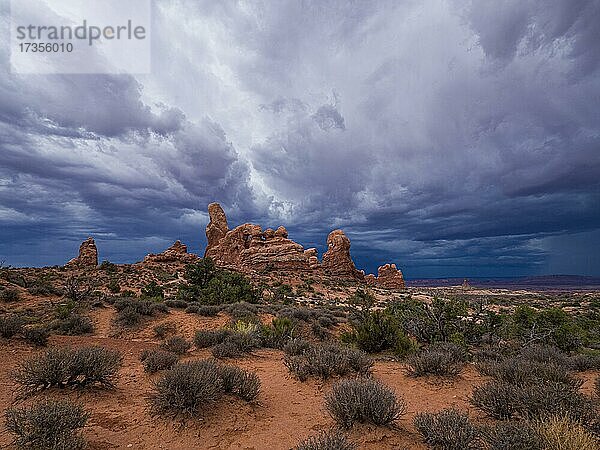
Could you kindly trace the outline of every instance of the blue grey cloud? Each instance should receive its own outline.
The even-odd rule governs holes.
[[[396,262],[410,276],[510,275],[564,272],[600,275],[594,256],[600,252],[600,110],[597,106],[600,93],[600,4],[595,0],[454,1],[285,1],[280,3],[182,0],[154,2],[153,73],[147,76],[21,76],[9,73],[7,44],[0,45],[0,254],[13,264],[62,263],[88,234],[97,235],[104,258],[133,261],[179,237],[201,252],[206,203],[220,200],[233,223],[256,221],[268,226],[285,224],[296,241],[324,250],[326,234],[339,226],[348,232],[359,267],[372,271],[383,262]]]

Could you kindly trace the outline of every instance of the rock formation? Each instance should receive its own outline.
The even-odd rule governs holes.
[[[405,289],[405,284],[402,272],[398,270],[395,264],[386,264],[379,267],[377,277],[371,274],[368,275],[364,278],[368,285],[389,289]]]
[[[186,245],[177,240],[175,243],[163,252],[158,254],[149,254],[144,258],[144,262],[174,262],[191,263],[197,260],[197,255],[189,253]]]
[[[302,246],[287,238],[288,232],[284,227],[280,227],[275,231],[269,228],[263,231],[259,225],[247,223],[225,232],[218,240],[214,240],[225,228],[227,222],[221,207],[213,203],[209,209],[210,222],[206,229],[207,239],[209,243],[204,255],[213,259],[217,265],[240,269],[245,271],[275,269],[275,270],[304,271],[310,270],[309,261],[305,254]]]
[[[220,204],[216,203],[212,203],[208,205],[208,209],[210,220],[206,228],[207,246],[205,252],[205,256],[208,256],[209,251],[214,247],[217,246],[229,230],[226,216]]]
[[[327,238],[327,250],[319,263],[317,248],[310,248],[305,250],[303,246],[289,239],[287,230],[282,225],[275,230],[271,228],[263,229],[259,225],[247,223],[238,226],[230,230],[223,210],[218,203],[211,203],[208,208],[210,220],[206,228],[207,246],[204,257],[210,257],[219,266],[249,273],[259,271],[281,271],[289,273],[304,274],[359,281],[366,280],[369,284],[390,288],[404,288],[404,282],[401,271],[397,270],[395,265],[387,264],[379,268],[379,277],[371,275],[365,277],[364,272],[357,270],[350,254],[350,240],[342,230],[333,230]]]
[[[364,274],[357,270],[350,255],[350,240],[342,230],[334,230],[328,235],[327,242],[328,249],[323,256],[322,262],[321,266],[326,274],[334,277],[355,279],[360,280],[364,279]]]
[[[98,254],[94,239],[90,237],[80,245],[79,254],[76,258],[71,259],[65,266],[69,268],[94,268],[98,266]]]
[[[316,248],[311,248],[304,250],[304,254],[308,259],[309,267],[314,270],[319,268],[320,267],[320,263],[318,259],[318,253]]]

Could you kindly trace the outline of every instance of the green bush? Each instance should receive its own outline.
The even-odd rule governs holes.
[[[371,379],[352,379],[337,382],[325,399],[326,408],[337,423],[344,428],[350,428],[355,422],[364,423],[371,423],[375,425],[390,425],[406,412],[406,404],[402,399],[398,399],[392,390],[379,381]]]
[[[543,342],[551,344],[564,351],[569,351],[574,350],[580,347],[584,333],[582,329],[578,326],[575,320],[564,311],[558,308],[550,308],[537,311],[529,306],[519,306],[509,319],[508,336],[517,338],[526,344],[533,342]]]
[[[156,283],[156,281],[152,281],[144,286],[141,290],[141,298],[157,298],[161,299],[164,298],[164,288]]]
[[[467,414],[454,409],[445,409],[437,413],[418,413],[414,419],[414,426],[421,435],[424,441],[434,448],[446,450],[474,450],[480,448],[477,437],[477,428],[470,421]]]
[[[357,450],[357,445],[348,440],[347,436],[339,430],[333,429],[334,430],[323,431],[300,442],[295,448],[295,450]]]
[[[185,276],[187,284],[180,286],[179,294],[179,298],[188,301],[194,300],[205,305],[216,305],[232,303],[244,301],[254,303],[258,300],[257,294],[245,276],[235,272],[217,269],[210,258],[205,258],[194,264],[187,265]]]
[[[111,389],[114,385],[114,380],[122,363],[122,358],[119,352],[99,347],[83,347],[78,349],[60,348],[52,348],[43,352],[39,353],[19,364],[13,376],[14,380],[21,385],[25,394],[29,394],[41,389],[56,387],[97,385]]]
[[[271,348],[283,348],[288,341],[293,338],[296,328],[294,322],[290,319],[286,317],[280,318],[273,318],[271,325],[269,326],[263,326],[261,332],[261,337],[263,346]]]
[[[391,315],[383,311],[367,311],[360,314],[356,318],[351,321],[352,332],[342,334],[342,341],[354,344],[360,349],[369,353],[375,353],[387,350],[394,350],[400,356],[405,356],[415,351],[416,347],[414,343],[405,335],[396,319]]]
[[[416,300],[411,300],[394,303],[387,308],[387,312],[394,317],[402,330],[409,335],[413,336],[420,342],[431,344],[437,342],[446,342],[466,337],[473,340],[478,339],[482,331],[475,328],[471,321],[464,320],[468,314],[468,305],[463,300],[434,298],[431,303],[426,303]]]
[[[9,408],[5,413],[6,429],[15,436],[14,444],[19,448],[33,449],[70,450],[78,450],[85,447],[85,442],[80,430],[86,425],[89,415],[82,406],[66,401],[46,400],[29,406]]]

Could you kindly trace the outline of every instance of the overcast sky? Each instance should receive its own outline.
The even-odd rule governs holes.
[[[102,259],[125,263],[141,260],[146,253],[161,251],[178,238],[200,255],[205,248],[206,205],[215,200],[222,204],[232,225],[252,221],[267,227],[286,226],[295,241],[324,250],[328,231],[341,227],[351,239],[356,266],[369,272],[386,262],[396,262],[408,278],[452,276],[501,276],[551,274],[600,275],[600,0],[433,0],[155,1],[151,75],[17,75],[10,73],[8,40],[9,24],[7,0],[2,0],[0,39],[0,259],[14,265],[60,265],[76,254],[80,241],[95,236]]]

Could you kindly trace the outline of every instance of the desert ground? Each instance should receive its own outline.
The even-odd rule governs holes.
[[[293,318],[294,338],[317,344],[340,341],[340,336],[352,329],[352,310],[366,306],[356,306],[356,292],[364,288],[353,283],[332,284],[298,278],[283,283],[269,275],[257,275],[252,284],[261,286],[262,294],[255,304],[243,303],[218,306],[207,316],[198,311],[201,303],[176,300],[176,286],[183,282],[184,266],[155,265],[107,266],[103,269],[68,270],[63,268],[29,269],[4,269],[0,281],[4,300],[0,305],[1,317],[21,317],[21,330],[0,340],[0,410],[22,407],[43,399],[69,399],[85,408],[90,415],[82,432],[87,448],[187,449],[191,448],[290,449],[311,435],[337,427],[336,421],[326,407],[324,398],[340,379],[351,375],[325,377],[311,376],[302,381],[286,367],[284,349],[258,346],[235,357],[220,356],[219,361],[255,373],[260,380],[260,392],[250,402],[230,395],[208,404],[194,415],[157,415],[151,408],[151,396],[164,372],[146,373],[141,357],[145,350],[159,349],[168,337],[179,336],[191,344],[199,330],[219,330],[240,322],[240,314],[266,327],[284,313]],[[390,424],[356,423],[345,431],[348,440],[360,449],[431,449],[412,421],[416,414],[454,408],[466,413],[475,427],[492,426],[496,421],[470,401],[473,389],[492,379],[477,370],[477,349],[485,344],[462,342],[470,355],[455,375],[411,375],[405,356],[392,351],[370,353],[373,363],[369,376],[382,382],[406,405],[404,413]],[[118,351],[123,358],[112,387],[84,386],[42,387],[24,396],[14,374],[22,364],[33,356],[55,348],[81,348],[95,346]],[[368,290],[373,302],[368,309],[384,311],[388,304],[409,301],[431,303],[434,298],[459,298],[471,305],[484,303],[489,310],[510,312],[522,305],[540,309],[554,307],[572,314],[597,308],[600,295],[593,291],[555,293],[468,288],[458,286],[439,288],[408,288],[395,292],[382,289]],[[142,300],[146,286],[164,286],[165,298],[149,300],[166,305],[155,313],[124,321],[118,305],[124,298]],[[580,392],[590,399],[595,399],[594,386],[599,374],[597,350],[580,347],[569,354],[584,350],[590,361],[583,369],[573,371],[572,377],[581,381]],[[179,363],[213,358],[212,349],[192,345],[179,356]],[[308,309],[336,319],[315,332],[310,320],[302,320]],[[47,343],[30,342],[24,329],[45,328],[49,335]],[[3,428],[0,437],[1,448],[17,448],[13,434]],[[90,319],[91,327],[82,331],[68,321],[74,317]],[[420,344],[422,352],[428,344]]]

